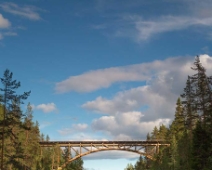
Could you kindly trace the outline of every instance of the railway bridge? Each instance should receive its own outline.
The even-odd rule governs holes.
[[[55,168],[55,163],[57,170],[61,169],[66,166],[66,165],[79,158],[92,153],[103,151],[117,150],[122,151],[133,152],[145,157],[149,159],[153,159],[154,154],[159,152],[161,146],[170,146],[170,144],[165,141],[157,141],[153,140],[147,141],[142,141],[139,140],[135,141],[42,141],[39,143],[41,148],[41,155],[42,153],[42,148],[45,147],[50,147],[56,149],[54,150],[60,149],[60,151],[55,151],[58,152],[63,151],[63,148],[68,148],[69,156],[69,157],[65,163],[60,167],[59,168],[60,162],[60,157],[55,158],[53,154],[53,165]]]

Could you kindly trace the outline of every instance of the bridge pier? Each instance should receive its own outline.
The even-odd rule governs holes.
[[[160,147],[159,142],[156,146],[156,153],[158,154],[160,150]]]

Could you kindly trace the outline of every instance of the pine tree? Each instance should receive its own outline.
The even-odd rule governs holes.
[[[21,113],[20,105],[23,104],[23,100],[27,99],[30,94],[30,90],[29,92],[25,92],[21,95],[17,95],[15,90],[19,88],[21,86],[20,82],[18,82],[15,80],[13,80],[13,73],[6,69],[4,73],[3,78],[0,79],[3,86],[0,90],[4,93],[1,96],[2,101],[1,99],[0,101],[4,108],[3,113],[3,119],[0,123],[1,127],[2,138],[1,147],[1,169],[4,170],[4,157],[10,157],[8,162],[12,162],[14,166],[21,167],[19,166],[17,161],[18,157],[22,157],[21,156],[22,151],[20,147],[20,143],[16,141],[13,142],[13,145],[16,151],[15,150],[16,155],[6,155],[4,154],[5,146],[6,137],[10,137],[12,141],[16,138],[17,138],[17,131],[15,132],[16,127],[21,125],[21,120],[23,116],[22,111]]]
[[[192,85],[191,79],[192,79],[189,75],[186,83],[186,87],[184,89],[184,93],[180,96],[186,100],[184,100],[182,101],[183,109],[185,118],[185,122],[186,128],[188,131],[191,138],[192,132],[192,131],[195,127],[197,120],[198,122],[199,116],[197,113],[197,110],[195,100],[195,88],[196,88],[193,83]]]

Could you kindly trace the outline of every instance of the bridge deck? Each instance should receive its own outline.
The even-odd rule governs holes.
[[[139,141],[43,141],[39,142],[40,146],[45,147],[50,147],[55,145],[64,146],[64,147],[67,146],[83,146],[100,145],[116,145],[135,146],[145,146],[158,145],[169,146],[169,144],[165,141],[143,141],[137,140]]]

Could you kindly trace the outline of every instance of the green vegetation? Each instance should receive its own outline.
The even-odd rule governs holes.
[[[159,151],[152,154],[153,146],[149,146],[145,148],[146,153],[151,154],[155,159],[151,160],[141,156],[135,165],[128,164],[125,170],[142,170],[147,169],[154,170],[158,169],[163,170],[212,170],[212,89],[212,77],[207,77],[205,68],[202,66],[198,57],[196,57],[194,64],[192,68],[196,73],[193,75],[188,77],[184,91],[180,98],[177,99],[176,106],[175,116],[173,121],[168,128],[164,124],[159,127],[155,126],[151,133],[147,135],[147,140],[163,140],[170,143],[170,147],[161,146]],[[32,107],[29,102],[25,113],[21,109],[21,105],[26,98],[30,95],[30,91],[20,95],[15,93],[21,85],[19,81],[13,80],[13,75],[9,70],[5,70],[3,78],[0,78],[2,84],[0,90],[0,126],[1,170],[51,170],[59,167],[65,165],[64,170],[83,170],[83,160],[80,158],[71,163],[65,164],[72,156],[68,147],[63,149],[58,146],[51,148],[39,146],[39,141],[50,141],[48,134],[45,138],[44,134],[40,134],[38,122],[33,122],[33,112]]]
[[[15,92],[21,85],[19,81],[13,80],[13,74],[9,70],[5,70],[3,77],[0,79],[2,84],[0,90],[3,94],[0,94],[0,132],[1,164],[1,170],[52,170],[66,162],[67,155],[62,154],[63,150],[56,146],[53,148],[41,148],[39,145],[39,141],[49,141],[49,137],[42,134],[40,134],[38,122],[34,123],[33,120],[33,115],[32,106],[28,103],[25,113],[21,110],[21,105],[26,98],[30,95],[30,91],[19,95]],[[80,157],[72,163],[67,165],[63,170],[83,170],[83,161]]]
[[[160,152],[154,155],[154,160],[149,160],[144,157],[143,159],[140,158],[135,165],[127,165],[126,170],[130,169],[135,170],[143,170],[147,169],[154,170],[212,170],[212,102],[212,77],[207,77],[205,68],[200,63],[199,57],[196,57],[194,65],[191,69],[197,73],[193,75],[188,77],[184,91],[180,98],[177,99],[175,117],[171,124],[167,129],[163,124],[159,128],[155,127],[152,132],[151,135],[147,134],[147,140],[164,140],[170,143],[170,147],[160,147]],[[152,148],[146,148],[147,151],[151,149]]]

